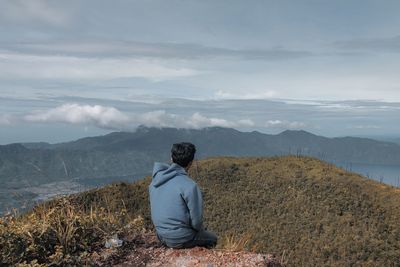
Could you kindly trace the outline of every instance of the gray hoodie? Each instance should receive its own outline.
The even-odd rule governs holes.
[[[158,234],[163,240],[172,245],[177,245],[182,244],[193,239],[197,231],[202,230],[203,204],[201,192],[198,186],[187,174],[184,168],[179,165],[174,163],[170,165],[162,163],[155,163],[153,171],[153,178],[149,187],[151,211],[152,220]]]

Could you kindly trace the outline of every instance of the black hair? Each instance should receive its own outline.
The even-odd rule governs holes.
[[[171,149],[171,156],[173,163],[175,163],[179,165],[184,168],[186,168],[193,159],[196,152],[196,148],[194,144],[186,142],[181,142],[183,143],[179,143],[173,144],[173,145]]]

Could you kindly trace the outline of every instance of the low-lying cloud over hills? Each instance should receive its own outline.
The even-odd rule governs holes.
[[[1,98],[5,105],[0,108],[4,113],[0,115],[0,124],[4,127],[0,137],[1,143],[41,141],[52,142],[66,141],[90,135],[96,135],[106,133],[112,130],[133,131],[140,125],[151,127],[168,127],[197,129],[216,126],[234,128],[247,131],[256,130],[267,133],[277,133],[287,129],[296,130],[306,130],[330,137],[351,135],[356,136],[384,136],[395,137],[394,133],[400,132],[400,125],[391,123],[400,115],[400,103],[395,103],[376,101],[325,101],[273,100],[196,100],[173,98],[164,98],[128,97],[124,100],[116,99],[94,98],[66,96],[62,97],[50,97],[44,96],[37,99]],[[63,135],[55,134],[62,131],[67,129]]]

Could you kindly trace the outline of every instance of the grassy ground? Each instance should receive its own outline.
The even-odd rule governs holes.
[[[291,266],[400,266],[400,258],[400,190],[365,178],[312,158],[290,156],[269,158],[214,158],[200,161],[192,167],[190,174],[202,188],[204,199],[206,226],[220,236],[219,247],[234,250],[244,249],[257,252],[278,254]],[[3,218],[0,224],[0,262],[10,264],[35,262],[46,265],[90,264],[91,255],[104,244],[105,240],[116,233],[120,236],[142,231],[152,231],[147,188],[150,181],[149,177],[133,184],[120,183],[45,203],[29,213],[22,216]]]

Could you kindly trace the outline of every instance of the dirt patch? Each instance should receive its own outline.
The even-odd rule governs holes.
[[[96,265],[101,266],[116,266],[120,267],[131,266],[140,267],[144,266],[151,267],[172,266],[181,267],[185,266],[202,267],[233,266],[237,267],[242,266],[256,266],[275,267],[282,266],[274,256],[269,254],[259,254],[248,252],[233,252],[215,249],[208,249],[197,247],[190,249],[173,249],[162,246],[154,234],[148,233],[124,238],[124,243],[122,247],[102,250],[98,253],[93,254],[93,259]]]

